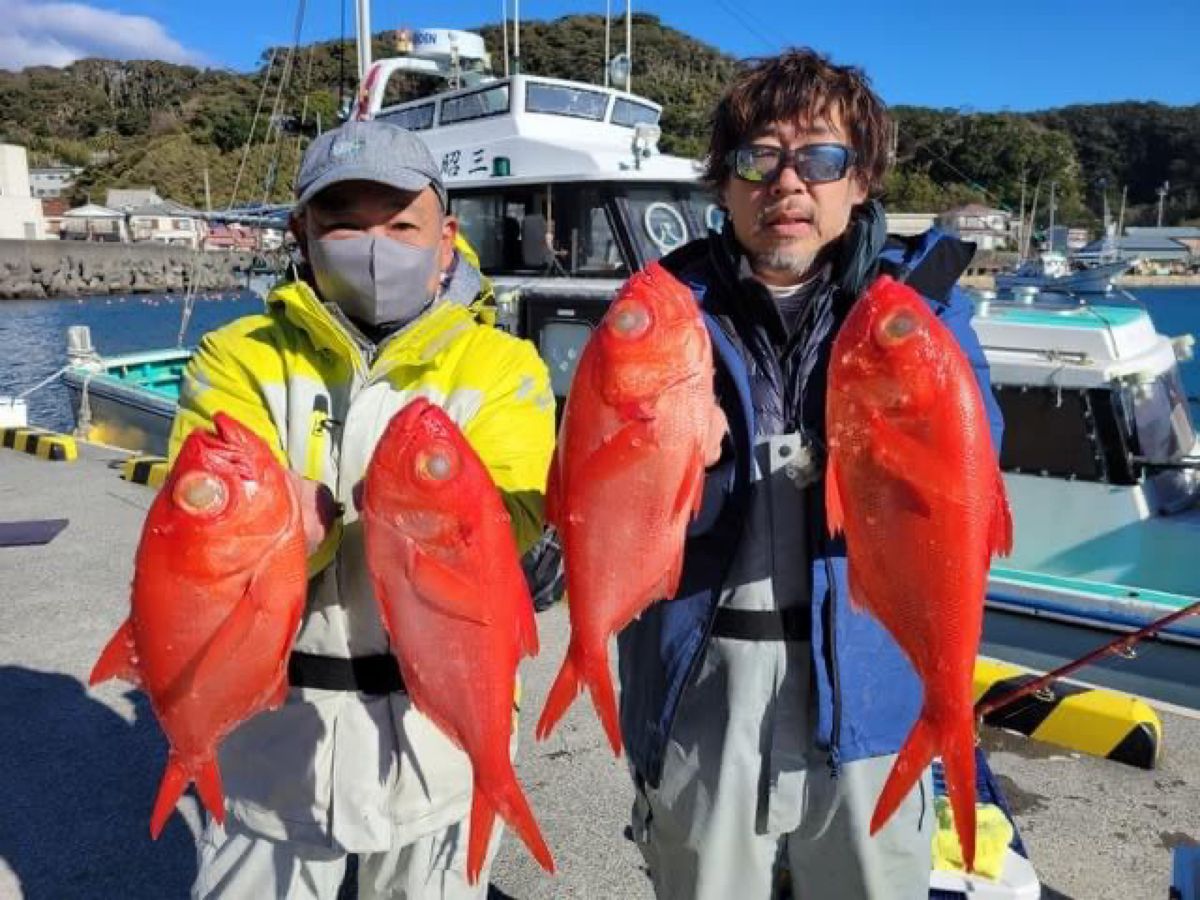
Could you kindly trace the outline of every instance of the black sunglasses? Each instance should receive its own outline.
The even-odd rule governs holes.
[[[726,160],[738,177],[746,181],[756,183],[772,180],[778,176],[786,162],[793,166],[799,178],[809,183],[825,183],[841,180],[846,174],[855,157],[853,149],[842,144],[830,143],[819,143],[798,147],[789,151],[779,147],[756,145],[745,146],[730,152]]]

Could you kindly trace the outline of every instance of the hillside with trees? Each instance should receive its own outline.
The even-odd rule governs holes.
[[[289,199],[298,159],[311,135],[337,121],[338,108],[354,94],[355,52],[351,42],[327,41],[296,48],[267,48],[253,73],[205,70],[153,61],[122,62],[88,59],[60,69],[41,67],[0,74],[0,141],[26,145],[34,165],[58,161],[85,167],[72,200],[102,199],[106,187],[155,185],[163,195],[201,208],[205,202],[203,172],[208,171],[213,206]],[[1154,223],[1160,185],[1169,182],[1164,222],[1200,221],[1200,106],[1172,107],[1154,103],[1126,102],[1025,113],[973,113],[905,106],[896,107],[896,166],[887,183],[887,204],[896,211],[938,211],[973,200],[1016,211],[1024,187],[1028,199],[1038,190],[1043,202],[1054,180],[1063,221],[1095,225],[1107,190],[1110,204],[1118,204],[1123,187],[1128,190],[1127,223]],[[705,151],[709,114],[725,85],[743,63],[642,13],[633,17],[633,89],[664,106],[661,147],[669,152],[698,158]],[[522,68],[525,72],[599,82],[603,77],[603,17],[578,14],[555,20],[522,22]],[[417,96],[435,85],[414,76],[396,84],[391,100]],[[501,68],[502,31],[494,24],[479,27],[497,68]],[[373,42],[376,56],[395,53],[391,34],[379,34]]]

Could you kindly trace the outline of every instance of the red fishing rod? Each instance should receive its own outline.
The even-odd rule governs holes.
[[[1200,611],[1200,599],[1187,606],[1151,623],[1139,630],[1114,640],[1078,659],[1062,666],[1007,693],[985,702],[981,701],[975,708],[977,720],[982,720],[992,713],[1026,696],[1042,691],[1058,680],[1108,655],[1113,654],[1131,657],[1134,645],[1184,617]]]

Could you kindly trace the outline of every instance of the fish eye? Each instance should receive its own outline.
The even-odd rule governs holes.
[[[902,308],[887,315],[876,324],[875,333],[877,342],[883,347],[896,347],[909,339],[919,330],[920,322],[916,314],[912,310]]]
[[[459,459],[456,453],[451,447],[436,447],[419,453],[416,460],[416,473],[423,479],[435,482],[445,482],[457,475]]]
[[[200,471],[185,473],[175,484],[172,495],[173,502],[186,513],[201,516],[213,516],[221,512],[228,504],[228,491],[223,480],[207,472]]]
[[[650,327],[650,316],[648,310],[640,304],[634,303],[625,303],[615,307],[609,317],[609,327],[614,333],[623,338],[634,339],[642,336]]]

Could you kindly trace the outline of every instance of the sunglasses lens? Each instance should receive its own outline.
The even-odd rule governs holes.
[[[846,173],[849,155],[847,148],[835,145],[821,145],[809,148],[799,156],[797,169],[803,179],[813,182],[828,182],[840,180]]]
[[[735,166],[737,175],[744,180],[752,182],[762,182],[773,172],[778,163],[778,154],[764,153],[760,150],[747,148],[736,151]]]

